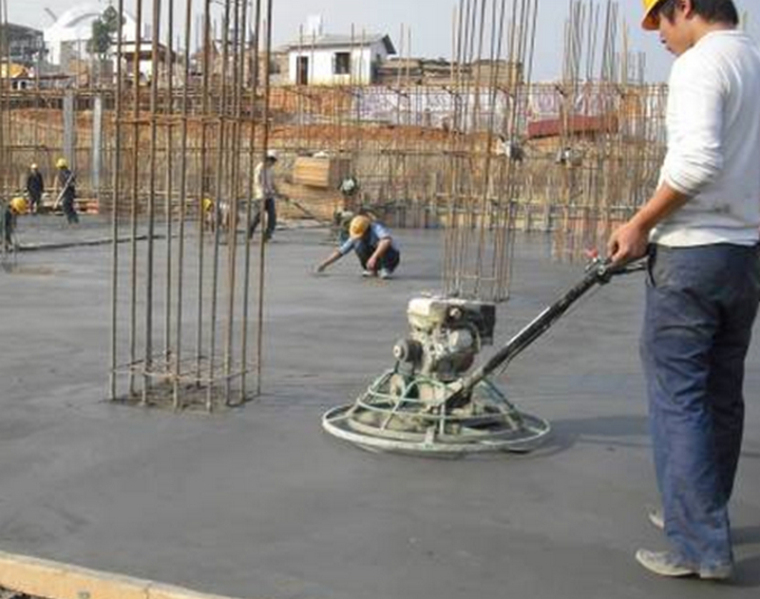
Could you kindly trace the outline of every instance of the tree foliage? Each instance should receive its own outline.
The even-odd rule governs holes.
[[[118,31],[120,20],[118,13],[113,6],[108,6],[98,18],[93,21],[91,38],[87,41],[87,51],[91,54],[97,55],[101,60],[105,59],[113,43],[113,35]]]

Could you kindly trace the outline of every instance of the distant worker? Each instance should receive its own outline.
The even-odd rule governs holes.
[[[270,241],[276,226],[276,214],[275,199],[278,194],[277,188],[274,182],[274,174],[273,169],[278,160],[277,153],[273,150],[268,150],[265,162],[259,163],[256,167],[254,173],[254,191],[258,206],[249,229],[248,236],[252,237],[261,219],[262,208],[265,211],[267,220],[264,235],[264,242]]]
[[[203,217],[204,230],[215,232],[218,227],[220,231],[228,231],[231,224],[231,205],[226,201],[217,202],[209,197],[204,197],[202,201]]]
[[[330,234],[330,239],[340,245],[346,242],[349,238],[349,233],[350,223],[356,214],[350,210],[338,209],[333,213],[333,217]]]
[[[16,197],[6,204],[2,214],[3,244],[5,250],[12,250],[15,246],[13,239],[13,235],[17,226],[17,217],[26,213],[28,209],[27,201],[22,197]]]
[[[378,275],[384,279],[389,278],[400,262],[400,252],[393,239],[388,228],[379,222],[371,220],[367,215],[357,215],[350,221],[349,230],[349,238],[325,260],[317,268],[317,272],[322,272],[330,265],[337,261],[352,250],[354,250],[364,271],[362,276],[373,277]]]
[[[340,182],[338,189],[341,193],[346,199],[354,197],[358,192],[360,188],[357,178],[353,175],[349,175]]]
[[[79,221],[75,206],[76,189],[75,188],[75,176],[69,168],[67,161],[63,158],[59,158],[56,164],[58,171],[58,183],[61,189],[60,194],[63,210],[69,224],[77,224]]]
[[[38,169],[38,165],[34,163],[30,164],[30,169],[26,183],[26,190],[28,194],[30,202],[29,210],[33,214],[37,214],[39,210],[42,195],[44,191],[44,183],[43,178]]]

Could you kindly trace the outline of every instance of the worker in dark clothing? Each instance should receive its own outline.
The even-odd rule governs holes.
[[[26,185],[26,189],[29,196],[30,204],[30,213],[35,214],[39,211],[39,207],[41,202],[41,198],[44,191],[44,182],[41,173],[39,172],[37,164],[34,163],[30,165],[30,171],[27,177]]]
[[[3,249],[7,251],[14,249],[13,234],[16,228],[18,216],[26,213],[28,207],[26,200],[22,197],[16,197],[6,204],[0,213],[0,219],[2,226],[2,235]]]
[[[77,224],[79,221],[75,206],[75,199],[76,195],[75,184],[75,176],[69,168],[67,161],[63,158],[59,158],[56,164],[58,171],[58,181],[61,191],[62,208],[69,224]]]

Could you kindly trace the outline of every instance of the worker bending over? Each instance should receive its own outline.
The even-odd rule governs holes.
[[[22,197],[16,197],[6,204],[1,214],[3,237],[3,246],[6,251],[14,250],[13,235],[16,229],[18,216],[26,213],[28,208],[26,200]]]
[[[322,272],[330,265],[337,261],[352,250],[354,250],[364,270],[363,276],[379,276],[384,279],[389,278],[400,262],[400,252],[387,228],[377,221],[372,221],[368,216],[358,215],[351,220],[349,228],[349,238],[325,260],[317,268],[317,272]]]

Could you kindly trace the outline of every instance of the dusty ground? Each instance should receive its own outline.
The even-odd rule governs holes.
[[[439,288],[441,234],[433,231],[399,231],[403,257],[398,279],[388,282],[362,280],[352,259],[337,264],[327,277],[311,276],[310,267],[329,252],[323,231],[281,230],[269,250],[263,395],[257,402],[214,416],[150,411],[106,403],[109,327],[109,247],[92,246],[22,253],[16,270],[0,271],[0,549],[241,597],[287,599],[459,599],[498,597],[627,599],[757,597],[760,582],[760,351],[753,345],[747,375],[747,433],[733,508],[738,571],[733,585],[656,579],[640,569],[632,557],[637,547],[663,548],[661,534],[646,523],[645,506],[656,502],[637,345],[642,296],[641,278],[622,279],[590,296],[511,366],[502,382],[519,406],[551,420],[555,435],[542,450],[527,456],[503,455],[459,461],[439,461],[365,453],[323,434],[319,418],[329,407],[350,401],[391,362],[391,344],[405,331],[405,304],[415,293]],[[496,343],[502,343],[580,275],[578,267],[552,264],[544,236],[518,242],[512,300],[500,308]],[[95,219],[72,231],[50,216],[22,232],[24,242],[39,243],[104,237],[108,230]]]

